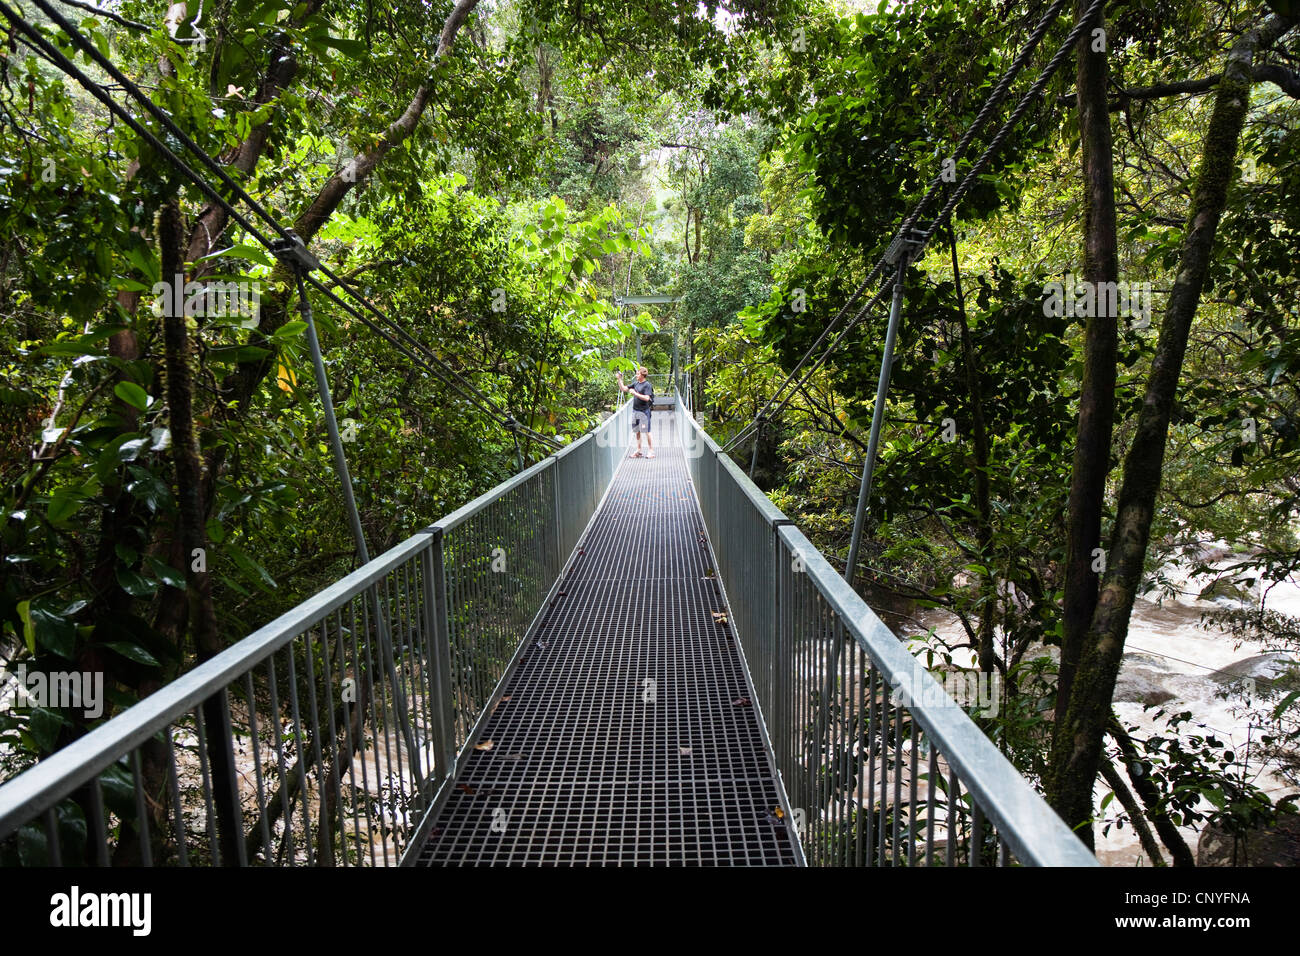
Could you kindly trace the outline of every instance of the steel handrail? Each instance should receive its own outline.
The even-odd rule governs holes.
[[[353,600],[366,594],[390,574],[412,561],[426,562],[425,551],[440,550],[433,567],[442,567],[442,549],[449,533],[546,472],[558,474],[558,466],[575,455],[589,454],[591,467],[580,475],[584,482],[609,482],[627,436],[618,437],[618,429],[629,430],[629,402],[624,402],[608,419],[581,438],[502,483],[365,564],[99,726],[9,780],[0,783],[0,840],[59,804],[150,739],[226,689]],[[589,502],[593,511],[601,489],[569,489]],[[555,487],[556,510],[550,517],[559,536],[561,488]],[[439,623],[443,654],[449,637],[445,620]],[[558,576],[564,557],[560,553],[550,572]],[[581,507],[574,521],[591,517]],[[603,468],[596,458],[604,454]]]
[[[62,800],[121,757],[283,647],[303,631],[382,579],[384,575],[427,547],[432,536],[421,531],[311,597],[197,667],[191,669],[116,716],[0,786],[0,838]]]
[[[776,562],[786,553],[799,559],[801,570],[839,621],[901,699],[908,702],[907,710],[959,776],[960,780],[1020,862],[1040,866],[1098,866],[1097,859],[933,677],[918,667],[916,658],[803,534],[724,452],[685,408],[679,397],[676,413],[684,442],[707,449],[716,477],[708,479],[709,463],[693,463],[692,472],[710,486],[699,496],[715,546],[724,552],[728,544],[717,523],[725,490],[717,486],[723,474],[777,542]],[[729,593],[729,602],[770,600],[779,583],[748,578],[722,582],[738,593]],[[778,642],[775,634],[738,634],[747,652],[754,648],[754,663],[761,666],[766,647],[753,648],[756,641]],[[762,618],[758,627],[780,628],[771,615]],[[770,733],[773,713],[763,714]],[[945,706],[926,706],[935,699],[945,702]]]

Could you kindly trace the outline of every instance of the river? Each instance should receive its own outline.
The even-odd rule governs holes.
[[[1296,577],[1241,586],[1238,594],[1209,600],[1199,597],[1216,574],[1192,575],[1190,563],[1174,563],[1161,568],[1161,576],[1175,593],[1153,592],[1137,600],[1132,614],[1121,671],[1114,699],[1118,717],[1143,737],[1163,731],[1165,720],[1143,704],[1154,703],[1167,712],[1190,711],[1194,719],[1182,726],[1182,734],[1211,734],[1231,745],[1238,758],[1251,752],[1247,745],[1260,737],[1238,695],[1225,694],[1225,689],[1247,690],[1244,679],[1266,680],[1279,674],[1293,656],[1271,652],[1258,641],[1241,639],[1220,627],[1202,625],[1202,615],[1218,607],[1242,607],[1242,600],[1300,618],[1300,581]],[[1111,800],[1096,831],[1096,853],[1105,866],[1146,866],[1151,864],[1128,822],[1121,830],[1112,824],[1123,812],[1118,800]],[[914,616],[923,628],[932,628],[937,638],[948,643],[964,640],[964,633],[951,613],[927,610]],[[1252,755],[1242,770],[1244,777],[1276,799],[1296,789],[1260,766],[1258,758]],[[1211,546],[1202,554],[1214,568],[1223,569],[1237,559],[1221,546]],[[1194,853],[1199,835],[1194,827],[1180,829]],[[975,667],[974,654],[955,654],[958,666]],[[1098,808],[1109,790],[1100,780],[1096,792]]]

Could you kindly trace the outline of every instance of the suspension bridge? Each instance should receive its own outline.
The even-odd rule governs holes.
[[[700,428],[680,395],[672,410],[655,412],[658,458],[629,459],[630,403],[595,430],[387,552],[0,787],[0,841],[12,841],[27,863],[194,865],[1003,865],[1093,865],[1096,861],[1009,762],[807,540]]]
[[[699,426],[675,363],[667,402],[656,414],[657,459],[629,459],[630,405],[568,446],[528,428],[320,261],[46,0],[33,1],[157,126],[144,125],[21,14],[0,3],[17,39],[76,80],[295,277],[326,426],[362,562],[357,570],[0,786],[0,858],[25,865],[417,866],[470,865],[1097,865],[1093,856],[822,555]],[[555,451],[485,494],[375,559],[366,551],[307,294],[309,286],[498,425]],[[892,305],[848,568],[855,568],[908,268],[942,227],[1101,7],[1094,0],[985,148],[954,185],[938,175],[898,228],[886,252],[728,451],[759,432],[788,404],[797,375],[811,376],[866,314],[892,292]],[[947,159],[958,161],[997,109],[1066,3],[1055,0]],[[927,222],[921,215],[937,197],[945,203]],[[876,295],[852,312],[877,281]]]

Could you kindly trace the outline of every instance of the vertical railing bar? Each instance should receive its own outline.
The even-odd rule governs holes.
[[[387,751],[386,735],[381,735],[381,723],[378,715],[382,712],[382,705],[375,687],[375,669],[372,656],[373,646],[370,626],[371,616],[368,606],[370,595],[369,591],[360,593],[361,609],[362,644],[365,650],[366,675],[368,690],[369,715],[372,729],[376,791],[376,803],[381,802],[384,785],[383,778],[384,772],[380,757],[382,736],[382,752]],[[366,810],[367,816],[367,828],[373,853],[375,829],[374,809],[367,790]],[[379,806],[379,830],[385,865],[388,865],[388,850],[387,839],[383,831],[382,806]],[[389,766],[391,781],[391,756]],[[363,778],[365,773],[365,766],[363,762]],[[382,687],[382,673],[380,679]]]
[[[268,810],[262,766],[260,732],[257,721],[257,711],[255,691],[251,669],[244,674],[245,688],[249,700],[250,733],[253,751],[253,759],[259,821],[259,827],[263,850],[265,865],[273,865],[270,830],[267,818]]]
[[[105,809],[100,775],[96,774],[89,782],[93,826],[96,843],[95,847],[97,866],[108,867],[110,863]]]
[[[417,788],[422,785],[423,776],[420,757],[409,722],[406,698],[401,680],[397,674],[389,624],[389,605],[386,599],[381,605],[378,584],[372,586],[376,603],[377,617],[376,621],[383,665],[387,671],[391,689],[394,730],[398,736],[399,766],[399,781],[406,780],[406,772],[400,761],[400,754],[403,742],[406,748],[411,778]],[[395,578],[391,572],[383,577],[384,595],[388,596]],[[396,811],[394,811],[394,849],[400,848],[402,841],[398,833]]]
[[[413,751],[410,804],[413,816],[418,820],[422,815],[426,796],[425,785],[432,773],[425,773],[423,735],[428,731],[423,706],[425,701],[420,693],[416,651],[420,645],[416,639],[417,628],[415,624],[412,583],[412,563],[415,558],[408,558],[397,569],[400,573],[395,582],[398,586],[397,598],[402,627],[403,639],[400,652],[395,647],[394,652],[408,713],[406,721],[409,743]],[[409,833],[403,830],[403,844],[408,843]]]
[[[142,765],[139,746],[131,751],[131,759],[133,774],[137,817],[139,821],[138,832],[140,837],[141,859],[143,867],[152,867],[152,851],[148,818],[144,789]]]
[[[332,835],[325,816],[328,799],[326,791],[327,781],[320,738],[321,724],[316,689],[313,641],[310,630],[303,633],[303,644],[307,675],[307,685],[312,728],[311,732],[313,752],[315,756],[320,810],[320,822],[308,820],[309,830],[314,827],[323,845],[319,849],[317,858],[322,860],[322,865],[333,865],[333,852]],[[320,625],[323,636],[323,620]]]
[[[936,809],[936,795],[937,791],[936,780],[938,776],[938,753],[936,747],[931,742],[927,741],[927,747],[929,754],[929,770],[927,782],[926,837],[926,867],[930,867],[933,863],[934,843],[934,817]]]
[[[372,868],[377,865],[376,861],[373,836],[373,822],[371,814],[366,749],[366,707],[359,707],[361,712],[358,716],[358,739],[351,742],[355,753],[359,754],[362,780],[362,795],[358,801],[356,795],[355,776],[350,777],[354,793],[353,814],[358,840],[361,840],[357,805],[362,802],[367,823],[366,842],[369,849]],[[358,639],[358,629],[355,602],[349,602],[349,631],[353,652],[354,668],[357,675],[357,684],[360,688],[364,679],[366,690],[365,697],[366,705],[373,709],[373,690],[368,645]],[[365,667],[362,666],[361,646],[366,646]],[[375,755],[376,769],[378,774],[378,752],[376,747]],[[349,736],[351,735],[351,714],[348,718]],[[367,618],[363,609],[363,619]]]
[[[454,714],[451,679],[451,651],[445,587],[444,538],[442,530],[438,528],[431,537],[425,556],[427,566],[426,601],[429,608],[430,657],[434,667],[434,735],[440,779],[445,782],[452,773],[454,742]]]
[[[969,865],[973,867],[982,867],[983,832],[984,822],[983,809],[978,799],[972,794],[972,834],[970,846]]]
[[[852,749],[850,738],[855,715],[852,705],[852,690],[851,686],[852,656],[856,643],[842,620],[836,615],[838,626],[837,642],[845,642],[847,652],[840,653],[841,667],[837,689],[837,695],[840,702],[839,736],[839,749],[837,756],[840,768],[839,778],[840,830],[838,841],[840,849],[840,861],[838,865],[844,866],[850,863],[851,833],[851,814],[854,802],[853,777],[851,773]]]
[[[305,850],[308,867],[315,865],[315,855],[313,851],[312,826],[308,795],[308,763],[303,740],[293,643],[292,641],[283,646],[287,656],[290,706],[299,780],[299,794],[301,798],[303,829],[305,840]]]
[[[949,761],[948,788],[947,792],[948,828],[948,837],[946,849],[946,867],[954,866],[955,848],[957,840],[956,822],[957,818],[957,804],[960,799],[960,783],[958,769]]]
[[[272,738],[274,742],[279,776],[279,790],[284,828],[284,842],[292,855],[292,805],[289,793],[290,783],[283,752],[284,738],[278,695],[278,678],[275,660],[276,656],[273,652],[268,658],[269,688],[273,731]],[[277,861],[268,858],[268,865],[275,865]]]
[[[184,816],[179,780],[179,772],[172,735],[172,727],[169,725],[163,729],[162,733],[165,744],[168,763],[168,781],[174,819],[175,836],[179,866],[189,866],[188,853],[188,829]]]
[[[205,814],[209,843],[209,859],[212,866],[221,866],[221,855],[216,823],[212,789],[212,781],[208,757],[206,722],[203,717],[203,705],[199,704],[194,710],[196,734],[200,761],[201,779],[205,803]]]
[[[382,695],[380,713],[385,723],[383,738],[387,763],[387,781],[391,791],[405,793],[406,763],[402,760],[403,740],[406,729],[403,725],[404,715],[399,713],[400,690],[397,686],[397,676],[394,664],[390,626],[392,594],[391,590],[392,576],[391,572],[372,588],[376,609],[376,627],[382,664],[381,685],[388,691]],[[396,806],[392,806],[392,825],[389,829],[394,857],[400,859],[401,837],[398,831]],[[386,838],[386,866],[389,862],[388,843]],[[408,762],[412,755],[408,752]]]
[[[229,836],[230,843],[234,845],[237,864],[241,867],[247,867],[246,850],[242,822],[242,804],[238,790],[236,766],[234,752],[234,724],[231,718],[228,687],[223,686],[218,693],[222,725],[221,731],[227,765],[230,769],[228,776],[230,803],[234,818],[222,824],[233,831]]]
[[[833,844],[834,811],[829,792],[833,767],[831,754],[829,701],[833,679],[833,667],[823,654],[820,659],[821,692],[816,720],[816,748],[814,752],[819,784],[818,788],[819,804],[824,813],[823,834],[823,843],[827,853],[827,865],[834,865]],[[816,632],[823,649],[835,647],[833,619],[827,620],[834,613],[816,596]],[[727,495],[729,505],[734,500],[732,496]]]
[[[380,678],[380,715],[384,722],[383,738],[387,763],[387,783],[390,789],[400,792],[404,775],[404,764],[402,758],[401,719],[398,714],[396,672],[392,662],[392,648],[389,624],[391,610],[391,571],[372,587],[372,598],[375,603],[375,635],[378,639],[381,665]],[[399,839],[396,830],[396,815],[394,810],[394,826],[390,829],[394,851],[398,849]]]
[[[869,764],[869,737],[868,724],[870,709],[870,689],[867,683],[867,671],[870,665],[869,657],[857,644],[856,639],[853,643],[854,662],[853,677],[856,720],[855,725],[855,761],[853,778],[857,788],[854,798],[854,847],[853,858],[854,866],[862,866],[864,849],[864,822],[870,817],[863,803],[870,803],[865,790],[867,771]]]
[[[393,779],[391,745],[387,728],[388,714],[384,685],[385,673],[382,652],[376,649],[373,623],[379,613],[377,606],[377,590],[372,588],[362,594],[361,616],[366,654],[367,671],[370,683],[370,713],[374,751],[376,793],[374,803],[380,839],[382,859],[385,866],[389,865],[390,850],[384,817],[383,795],[385,786],[391,788]],[[369,821],[372,838],[374,834],[375,820],[373,816]]]
[[[413,780],[414,789],[411,798],[411,812],[408,819],[420,820],[431,796],[429,786],[435,779],[431,760],[426,768],[425,751],[430,726],[427,695],[424,690],[427,673],[426,663],[422,658],[422,643],[423,617],[419,612],[423,591],[417,584],[416,562],[422,561],[417,553],[401,564],[401,580],[399,600],[402,611],[404,640],[399,662],[410,715],[408,722],[420,772],[418,778]],[[410,833],[404,833],[404,845],[409,843]]]
[[[347,810],[343,800],[343,762],[347,761],[347,773],[351,776],[355,750],[351,749],[351,733],[348,727],[347,694],[343,687],[346,672],[347,659],[343,652],[343,623],[336,609],[333,615],[335,637],[333,647],[329,642],[329,615],[321,619],[321,642],[326,648],[320,659],[325,662],[326,713],[329,713],[329,732],[330,746],[334,751],[334,765],[329,776],[334,779],[334,806],[338,813],[338,855],[344,867],[352,865],[347,854]],[[338,723],[335,719],[334,684],[338,680],[338,708],[342,708],[343,742],[339,741]],[[337,667],[331,665],[336,652],[338,656]],[[356,801],[355,789],[352,793],[352,801]]]
[[[61,845],[57,813],[55,806],[51,806],[45,811],[47,852],[49,857],[51,867],[62,867]]]
[[[448,611],[455,634],[455,675],[458,705],[456,747],[457,752],[466,741],[461,735],[468,731],[472,723],[476,693],[476,676],[472,664],[471,649],[474,643],[473,624],[465,619],[463,609],[471,605],[476,593],[472,564],[464,560],[464,555],[477,549],[475,520],[471,519],[449,533],[447,540],[452,544],[449,555],[451,562],[450,570],[451,598],[448,604]]]
[[[834,675],[828,685],[833,688],[832,704],[828,704],[827,717],[835,730],[835,748],[831,755],[831,765],[835,774],[835,802],[836,832],[835,839],[836,855],[835,866],[844,866],[848,860],[848,849],[844,846],[845,823],[845,811],[848,801],[844,785],[849,773],[844,762],[848,756],[845,747],[845,716],[848,711],[844,705],[844,671],[846,655],[842,646],[845,637],[844,626],[839,614],[832,610],[831,615],[832,636],[837,650],[836,657],[841,672]],[[840,718],[836,719],[835,704],[840,704]]]
[[[866,853],[865,866],[874,866],[875,848],[876,776],[876,737],[879,732],[878,705],[878,671],[872,660],[869,664],[867,691],[868,695],[867,747],[866,759],[867,763],[867,805],[865,809],[866,831]]]
[[[911,714],[909,723],[911,728],[910,743],[910,791],[908,809],[908,867],[914,867],[916,862],[916,825],[918,781],[919,732],[915,714]]]
[[[900,704],[894,711],[896,720],[894,730],[894,792],[892,822],[892,865],[898,866],[901,854],[900,835],[900,818],[902,806],[902,792],[903,758],[902,754],[903,736],[903,727],[908,711]]]
[[[880,780],[880,795],[877,825],[877,865],[883,867],[885,863],[885,856],[889,833],[887,813],[890,777],[888,760],[890,735],[894,732],[894,724],[898,706],[891,701],[889,695],[889,687],[885,684],[883,672],[881,678],[881,715]]]
[[[408,686],[413,738],[420,755],[422,769],[424,765],[424,752],[431,728],[427,684],[429,673],[427,660],[423,655],[424,642],[423,587],[422,583],[423,553],[419,552],[402,564],[402,594],[405,639],[402,670]],[[417,820],[422,817],[432,795],[429,785],[436,782],[431,758],[427,773],[422,773],[422,784],[417,789],[412,802]]]

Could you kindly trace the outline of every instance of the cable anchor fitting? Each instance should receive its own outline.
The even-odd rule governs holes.
[[[287,238],[276,240],[271,244],[270,251],[279,261],[304,274],[321,269],[321,264],[315,256],[306,246],[303,240],[291,229],[285,229]]]
[[[919,255],[927,239],[927,230],[915,226],[910,228],[904,233],[895,237],[885,254],[886,261],[892,265],[902,264],[907,265],[914,261]]]

